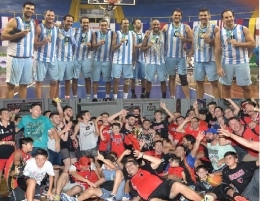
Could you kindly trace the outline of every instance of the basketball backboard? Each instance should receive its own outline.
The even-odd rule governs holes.
[[[119,0],[117,4],[116,2],[115,5],[122,6],[131,6],[135,5],[135,0]],[[109,0],[88,0],[88,4],[101,5],[107,5],[109,4]]]

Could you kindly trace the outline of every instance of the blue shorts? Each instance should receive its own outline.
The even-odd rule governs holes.
[[[231,86],[234,76],[236,77],[236,82],[238,86],[248,86],[252,83],[251,79],[249,63],[244,63],[240,64],[222,64],[222,67],[224,71],[225,75],[218,80],[224,85]]]
[[[170,75],[176,75],[176,66],[177,68],[178,74],[181,75],[186,75],[187,73],[187,63],[186,58],[174,58],[166,57],[165,63],[166,65],[167,74]]]
[[[217,74],[216,63],[213,61],[209,61],[211,62],[194,62],[194,71],[193,69],[194,76],[194,80],[199,81],[204,81],[206,75],[209,82],[210,81],[215,81],[219,79]]]
[[[80,73],[82,72],[82,76],[83,78],[87,78],[91,77],[91,60],[89,59],[85,59],[87,60],[75,60],[74,63],[75,67],[74,65],[74,78],[77,79],[80,77]]]
[[[58,61],[59,78],[59,81],[68,80],[72,80],[70,79],[74,78],[74,71],[75,65],[74,61]]]
[[[150,82],[152,82],[154,80],[155,74],[157,71],[158,81],[162,82],[166,80],[166,68],[165,64],[158,65],[156,64],[147,64],[146,67],[146,80]]]
[[[102,73],[103,80],[104,82],[108,82],[111,81],[111,73],[112,65],[111,61],[106,61],[102,62],[94,60],[94,62],[92,70],[92,77],[94,82],[98,82],[100,79],[100,74]]]
[[[25,85],[31,84],[33,79],[33,59],[31,58],[16,58],[8,56],[7,57],[6,78],[6,82],[11,84],[14,85],[24,84]]]
[[[48,149],[48,159],[52,164],[53,165],[61,166],[62,165],[61,162],[61,156],[59,152],[51,151],[53,150]]]
[[[123,74],[123,78],[126,79],[132,79],[133,77],[133,71],[132,64],[112,64],[112,66],[111,77],[116,78],[121,78],[121,74]]]
[[[124,191],[125,181],[123,180],[120,184],[118,188],[117,192],[115,196],[116,196],[116,200],[122,200],[122,198],[124,195]],[[101,188],[102,194],[103,195],[99,198],[106,200],[104,199],[108,198],[109,195],[111,195],[112,191],[109,191],[103,188]]]
[[[141,80],[145,79],[146,75],[145,70],[145,62],[137,61],[136,61],[136,63],[134,71],[133,70],[134,79],[141,79]]]
[[[57,61],[51,62],[47,62],[37,61],[36,64],[35,80],[41,82],[46,78],[47,80],[56,81],[58,80],[58,76],[59,74]]]

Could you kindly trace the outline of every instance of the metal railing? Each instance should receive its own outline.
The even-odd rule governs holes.
[[[130,22],[131,21],[135,18],[137,18],[143,21],[147,21],[151,22],[154,19],[158,19],[159,21],[166,22],[170,22],[172,21],[171,16],[165,17],[141,17],[135,16],[137,17],[129,18]],[[0,11],[0,15],[4,15],[5,14],[8,16],[16,17],[17,16],[21,16],[22,14],[22,12],[15,11],[1,10]],[[198,16],[183,16],[183,19],[189,19],[188,20],[188,22],[194,21],[198,21]],[[239,18],[239,16],[247,14],[251,14],[252,15],[254,11],[250,11],[252,12],[241,12],[235,13],[235,17],[238,18]],[[44,19],[44,15],[42,14],[37,14],[39,13],[35,14],[34,14],[32,18],[35,19],[43,20]],[[219,14],[211,14],[212,19],[213,18],[218,17],[219,21],[221,19],[221,15]],[[63,17],[63,16],[56,15],[55,17],[57,21],[61,21]],[[93,18],[95,22],[98,22],[100,18],[101,17],[97,17],[95,18],[91,17],[92,20]],[[112,17],[111,20],[112,23],[117,21],[116,20],[116,19]],[[82,15],[81,15],[79,16],[84,16]],[[187,20],[184,20],[185,21]]]

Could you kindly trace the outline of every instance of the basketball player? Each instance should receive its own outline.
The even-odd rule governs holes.
[[[58,69],[56,51],[56,44],[58,33],[58,28],[54,25],[55,13],[51,10],[47,10],[44,15],[45,22],[38,25],[36,27],[35,41],[34,44],[37,49],[36,58],[36,73],[35,77],[36,83],[35,87],[36,93],[36,98],[42,98],[42,82],[46,76],[50,80],[50,87],[49,94],[50,98],[55,98],[55,94],[57,89],[58,75]]]
[[[113,56],[113,60],[111,76],[112,77],[114,78],[114,85],[113,89],[114,99],[117,99],[118,89],[120,78],[122,73],[123,73],[124,83],[124,93],[123,97],[125,100],[128,96],[129,85],[131,84],[131,80],[133,77],[133,66],[135,63],[135,53],[134,48],[135,42],[135,37],[132,31],[129,31],[129,20],[125,18],[121,20],[121,30],[117,31],[113,36],[112,49],[114,53]]]
[[[141,48],[142,48],[142,42],[144,38],[144,33],[142,33],[142,24],[140,20],[141,19],[134,19],[132,23],[133,27],[134,27],[135,39],[136,39],[135,42],[136,60],[137,58],[133,74],[134,72],[134,79],[132,79],[131,86],[132,98],[137,98],[135,91],[135,80],[141,80],[141,87],[142,89],[140,98],[145,98],[145,87],[146,82],[145,77],[145,58],[144,53]]]
[[[243,98],[250,98],[250,90],[251,80],[249,63],[248,52],[248,48],[255,48],[255,43],[254,38],[247,27],[240,25],[234,23],[234,14],[232,10],[224,10],[221,14],[224,26],[216,35],[215,42],[215,52],[217,71],[220,77],[220,81],[222,85],[222,96],[225,98],[230,98],[231,94],[230,90],[232,85],[233,77],[236,76],[236,81],[238,86],[242,88],[244,94]],[[221,55],[223,59],[221,63]]]
[[[92,44],[94,52],[94,62],[92,71],[93,75],[92,77],[93,79],[93,102],[97,102],[98,83],[100,79],[100,75],[102,72],[102,77],[104,82],[106,83],[105,86],[106,90],[105,101],[109,101],[110,99],[111,85],[111,81],[112,57],[111,59],[112,53],[112,44],[113,32],[110,30],[108,30],[108,21],[104,19],[102,19],[99,23],[100,31],[94,32],[93,37]]]
[[[157,71],[158,79],[161,83],[162,98],[166,98],[166,69],[164,56],[165,48],[165,37],[164,33],[160,31],[160,23],[158,20],[154,19],[152,22],[152,31],[147,31],[145,34],[144,40],[142,44],[142,49],[147,55],[146,79],[146,98],[150,98],[150,94],[151,90],[152,82],[155,76],[155,74]]]
[[[75,68],[75,73],[74,77],[72,81],[72,85],[73,97],[77,99],[78,79],[81,73],[85,81],[86,95],[87,93],[87,99],[90,99],[91,89],[91,61],[90,56],[91,45],[92,35],[92,31],[89,30],[89,18],[83,16],[80,20],[81,28],[76,30],[76,32],[75,37],[77,46],[75,47],[74,52],[74,56],[75,62],[74,60]]]
[[[10,41],[10,42],[7,48],[7,60],[6,79],[7,87],[6,98],[10,99],[14,97],[14,93],[15,85],[19,85],[19,98],[26,98],[27,94],[27,85],[32,83],[33,66],[33,62],[32,58],[33,54],[33,46],[35,34],[35,29],[34,20],[30,18],[34,14],[35,8],[35,4],[31,2],[27,2],[23,4],[23,17],[18,17],[12,18],[7,24],[5,28],[2,33],[1,39],[2,41],[6,40]]]
[[[204,92],[204,84],[205,76],[207,76],[208,81],[212,84],[213,92],[215,98],[220,98],[220,91],[218,85],[218,78],[215,61],[214,42],[215,33],[219,32],[219,27],[210,23],[210,11],[206,8],[201,8],[199,11],[199,16],[200,24],[194,27],[193,32],[193,36],[192,47],[189,54],[188,61],[190,66],[191,57],[192,57],[194,53],[194,80],[196,80],[197,88],[197,98],[203,98]]]
[[[167,45],[166,52],[166,66],[167,72],[169,76],[169,84],[170,94],[171,98],[175,98],[175,93],[176,65],[180,79],[182,89],[186,98],[190,98],[189,87],[187,79],[187,75],[186,52],[186,43],[191,43],[193,38],[191,28],[187,25],[181,23],[182,15],[182,10],[176,9],[172,12],[173,23],[167,24],[163,27],[162,31],[166,33],[166,41]]]
[[[63,24],[61,28],[59,28],[59,30],[57,42],[57,58],[58,62],[59,78],[58,85],[55,98],[56,97],[58,97],[59,86],[59,82],[65,80],[65,97],[66,99],[70,98],[70,81],[74,76],[74,71],[73,50],[73,46],[77,46],[75,38],[75,31],[72,27],[73,22],[74,18],[72,15],[68,14],[63,17]]]

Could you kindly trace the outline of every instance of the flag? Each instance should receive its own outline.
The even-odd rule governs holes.
[[[236,19],[235,22],[237,24],[243,25],[243,19]]]
[[[255,33],[256,23],[256,18],[250,18],[249,22],[249,26],[248,27],[250,31],[250,32],[254,37]]]
[[[0,22],[0,34],[1,36],[2,32],[6,26],[9,20],[10,19],[12,18],[6,17],[1,17]],[[1,41],[1,38],[0,41],[0,46],[7,46],[8,45],[8,41]]]
[[[257,18],[256,21],[255,35],[256,46],[259,46],[259,18]]]
[[[223,28],[224,25],[222,20],[218,20],[217,24],[220,29]]]

